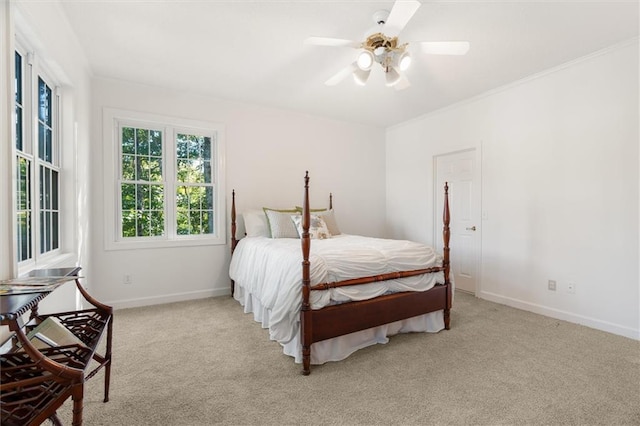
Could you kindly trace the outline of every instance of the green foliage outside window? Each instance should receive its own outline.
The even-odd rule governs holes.
[[[212,142],[210,137],[182,134],[178,134],[176,138],[177,177],[178,185],[176,192],[177,222],[177,234],[182,235],[210,234],[214,232],[213,197],[211,151]]]
[[[160,236],[164,235],[165,229],[164,206],[164,191],[162,161],[162,132],[158,130],[140,129],[125,126],[122,130],[121,148],[122,152],[121,183],[120,187],[121,191],[122,237],[139,237]]]

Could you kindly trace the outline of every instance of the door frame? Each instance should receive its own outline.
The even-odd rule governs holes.
[[[433,246],[436,247],[435,243],[437,238],[441,237],[442,229],[439,229],[440,216],[443,212],[437,212],[438,198],[443,196],[443,188],[438,188],[438,171],[437,167],[438,159],[443,157],[472,151],[475,152],[475,160],[474,181],[477,181],[478,193],[476,197],[475,222],[478,223],[477,237],[475,245],[476,281],[474,294],[476,297],[481,293],[482,261],[482,242],[483,222],[487,216],[483,209],[482,196],[482,140],[477,144],[479,145],[457,150],[444,152],[433,155],[433,175],[432,179],[433,183],[433,230],[434,242]],[[455,246],[451,251],[455,254]]]

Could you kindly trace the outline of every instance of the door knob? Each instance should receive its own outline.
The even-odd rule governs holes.
[[[475,225],[471,227],[467,227],[466,230],[472,231],[476,231],[476,227]]]

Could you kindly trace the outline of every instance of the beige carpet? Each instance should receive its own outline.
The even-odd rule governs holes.
[[[226,424],[248,425],[317,424],[431,424],[486,425],[508,424],[640,425],[640,342],[499,305],[458,293],[454,303],[451,330],[433,334],[414,334],[394,336],[388,345],[378,345],[359,351],[346,360],[313,367],[310,377],[300,376],[300,366],[282,353],[279,344],[269,341],[267,333],[229,297],[115,311],[114,359],[110,403],[102,403],[102,372],[85,385],[84,425],[197,425]],[[70,402],[59,412],[64,424],[71,424]]]

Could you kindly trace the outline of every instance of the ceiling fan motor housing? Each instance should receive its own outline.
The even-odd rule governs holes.
[[[385,10],[377,10],[373,15],[373,20],[376,25],[381,25],[385,24],[389,16],[390,12],[391,11]]]

